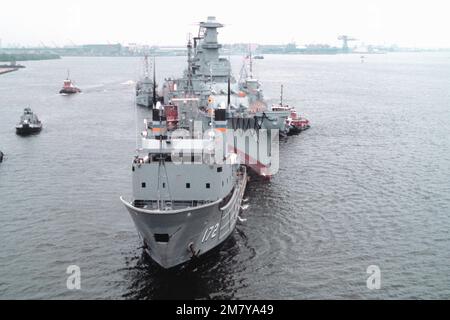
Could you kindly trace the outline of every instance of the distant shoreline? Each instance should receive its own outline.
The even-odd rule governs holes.
[[[21,61],[31,61],[46,60],[61,59],[61,56],[51,53],[28,53],[14,54],[10,54],[0,53],[0,62]]]
[[[438,50],[434,51],[430,50],[417,51],[377,51],[371,52],[357,51],[345,53],[341,52],[336,52],[328,51],[330,52],[310,51],[288,52],[277,52],[259,53],[254,55],[265,56],[277,55],[290,56],[325,56],[354,55],[366,55],[370,56],[373,55],[398,54],[407,53],[411,54],[416,53],[422,54],[423,53],[449,53],[450,49],[448,50]],[[61,54],[61,58],[85,57],[86,58],[139,58],[144,57],[144,54],[127,55],[89,54]],[[159,57],[187,57],[187,52],[178,52],[173,54],[165,53],[157,53],[149,54],[150,56]],[[246,53],[236,52],[229,53],[227,52],[221,52],[220,55],[223,56],[246,56]]]

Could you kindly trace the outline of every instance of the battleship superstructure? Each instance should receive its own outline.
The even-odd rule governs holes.
[[[272,175],[276,168],[272,167],[271,160],[271,155],[275,157],[278,149],[273,150],[269,147],[266,155],[258,152],[261,143],[260,131],[264,131],[262,134],[264,139],[268,138],[272,141],[278,140],[279,136],[287,134],[288,130],[286,121],[291,112],[284,110],[271,110],[264,98],[260,83],[255,77],[254,79],[250,59],[250,73],[244,64],[239,81],[233,76],[230,61],[225,58],[219,56],[220,45],[217,38],[218,33],[217,29],[224,26],[213,17],[208,17],[207,22],[201,22],[198,35],[188,42],[188,67],[185,71],[182,78],[176,79],[166,79],[163,88],[164,102],[176,104],[180,107],[191,104],[190,98],[195,97],[198,101],[199,111],[205,113],[222,108],[226,108],[226,116],[228,129],[241,132],[233,141],[229,141],[229,147],[240,156],[241,161],[258,174],[268,176]],[[203,119],[208,122],[207,114]]]

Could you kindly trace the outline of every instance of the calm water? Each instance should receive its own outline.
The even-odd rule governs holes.
[[[255,63],[256,74],[262,80],[266,96],[277,101],[280,83],[285,85],[285,98],[312,121],[312,130],[281,142],[282,159],[280,173],[269,182],[253,181],[248,186],[249,209],[243,214],[248,222],[239,224],[233,236],[222,246],[196,264],[170,272],[162,271],[144,255],[131,219],[119,200],[120,195],[130,196],[130,165],[136,143],[136,120],[148,115],[145,109],[135,109],[133,87],[128,81],[137,79],[140,71],[139,58],[65,58],[57,61],[27,62],[24,70],[0,76],[0,148],[8,157],[0,167],[0,298],[90,299],[95,298],[131,299],[186,298],[285,298],[289,299],[318,298],[450,298],[450,58],[448,54],[400,54],[368,56],[364,65],[356,56],[269,56]],[[31,106],[43,120],[45,128],[38,136],[23,138],[15,135],[14,126],[25,106]],[[185,58],[159,58],[157,68],[159,78],[181,75]],[[67,97],[56,94],[69,67],[72,76],[84,91],[81,95]],[[66,290],[66,267],[73,264],[81,267],[81,291]],[[368,265],[379,265],[382,277],[381,290],[371,292],[366,286]],[[236,57],[231,59],[237,73],[242,59]]]

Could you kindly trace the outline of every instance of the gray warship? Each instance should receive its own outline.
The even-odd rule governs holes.
[[[277,172],[278,146],[279,132],[287,130],[286,121],[289,115],[288,111],[273,111],[267,106],[258,80],[242,71],[240,82],[233,77],[229,60],[219,57],[220,45],[217,41],[217,29],[224,26],[211,17],[205,22],[201,22],[198,36],[188,42],[188,66],[180,79],[166,79],[163,85],[163,104],[154,100],[151,119],[144,119],[145,129],[141,134],[142,143],[132,164],[132,199],[120,198],[132,217],[146,252],[163,268],[172,268],[204,254],[219,245],[232,234],[238,221],[247,182],[247,167],[264,176],[271,176]]]
[[[144,55],[144,73],[143,78],[136,83],[136,104],[140,106],[151,108],[157,99],[159,101],[159,97],[157,93],[157,86],[155,76],[155,67],[153,64],[153,78],[150,78],[149,68],[148,55]]]

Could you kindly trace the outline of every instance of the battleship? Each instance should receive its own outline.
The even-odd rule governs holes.
[[[156,102],[156,101],[161,101],[157,92],[157,86],[155,76],[155,66],[153,63],[153,79],[150,78],[148,57],[146,54],[144,57],[144,74],[143,78],[136,83],[136,104],[140,106],[151,108]]]
[[[209,16],[206,22],[201,22],[198,36],[188,41],[188,65],[181,78],[175,79],[167,78],[164,83],[162,104],[153,100],[152,119],[144,119],[145,129],[141,134],[141,145],[132,163],[132,199],[120,198],[131,215],[146,252],[163,268],[171,268],[187,262],[202,255],[223,243],[234,231],[240,213],[248,177],[247,167],[261,176],[271,176],[277,172],[279,134],[287,131],[286,123],[291,110],[271,110],[265,101],[259,81],[253,77],[250,60],[250,72],[243,66],[238,82],[232,75],[230,61],[219,56],[220,45],[217,40],[217,29],[224,26]]]
[[[238,80],[232,75],[230,60],[219,56],[219,49],[223,46],[218,43],[218,29],[224,25],[216,21],[215,17],[208,17],[207,22],[201,22],[198,35],[189,40],[187,47],[188,57],[188,67],[181,78],[175,79],[166,79],[162,89],[164,103],[173,103],[179,105],[188,105],[192,103],[190,98],[195,97],[199,99],[198,103],[200,110],[205,112],[209,109],[227,108],[226,116],[229,129],[236,131],[240,130],[243,134],[237,136],[231,141],[229,146],[252,171],[259,175],[270,176],[277,171],[277,167],[270,163],[271,157],[250,150],[258,150],[261,145],[260,132],[263,139],[274,141],[288,134],[289,128],[286,123],[291,110],[272,110],[265,99],[261,85],[258,79],[254,77],[251,53],[244,61]],[[278,151],[276,143],[274,150],[268,150],[268,153],[276,157]],[[206,115],[203,120],[209,121]]]
[[[38,118],[32,111],[30,108],[25,108],[24,111],[23,115],[21,117],[20,121],[16,126],[16,133],[19,135],[25,135],[34,134],[40,132],[42,128],[42,123]]]

